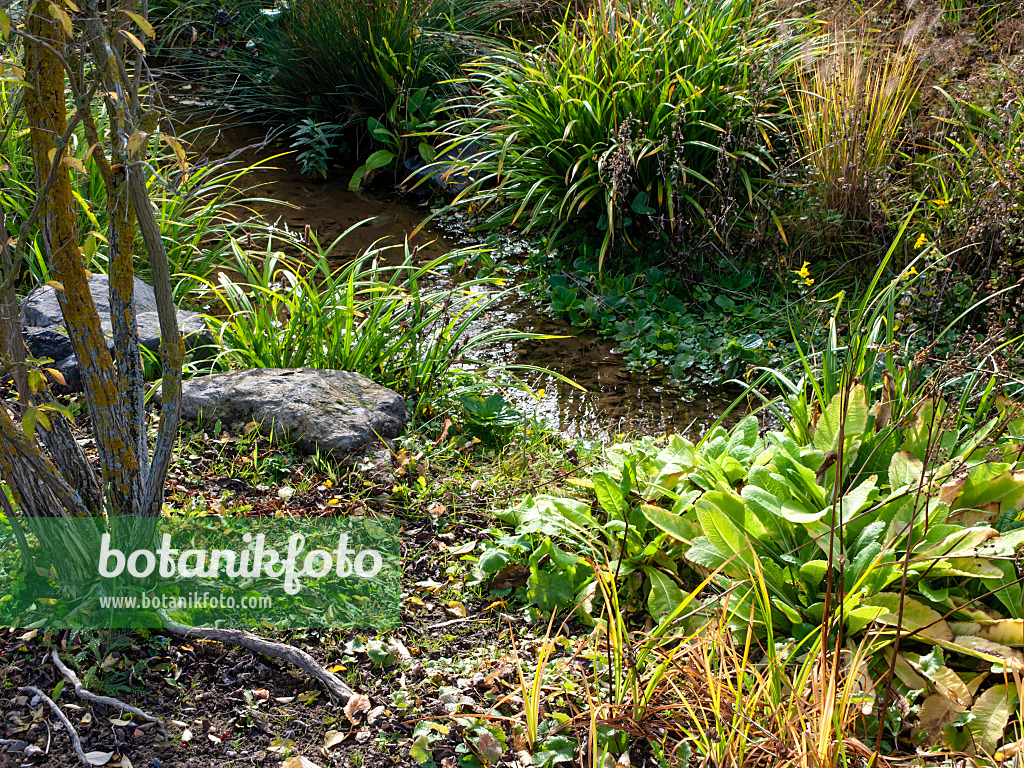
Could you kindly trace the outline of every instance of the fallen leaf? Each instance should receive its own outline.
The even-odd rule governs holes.
[[[465,605],[458,601],[451,601],[445,604],[447,612],[459,618],[466,618],[467,614],[467,610]]]
[[[113,756],[113,752],[92,751],[85,754],[86,761],[92,766],[102,766],[107,764]]]
[[[267,750],[278,754],[282,754],[291,750],[294,746],[294,741],[290,739],[274,739],[271,743]]]
[[[324,748],[328,750],[342,743],[347,737],[349,733],[331,729],[324,735]]]
[[[497,573],[491,580],[488,589],[492,591],[510,589],[516,588],[525,584],[529,578],[530,572],[529,568],[522,564],[512,564],[507,566]]]
[[[301,756],[292,756],[284,760],[282,764],[282,768],[320,768],[322,767],[308,758],[300,755]]]
[[[260,688],[262,689],[255,689],[251,691],[252,696],[254,700],[269,700],[270,696],[269,691],[266,689]]]
[[[499,761],[503,753],[503,746],[488,731],[482,731],[477,742],[477,746],[481,759],[488,765],[494,765]]]
[[[193,738],[193,734],[190,729],[186,728],[181,735],[181,739],[183,743],[187,743]]]
[[[345,705],[344,712],[350,721],[354,723],[356,714],[370,709],[371,705],[369,698],[362,694],[354,694]]]

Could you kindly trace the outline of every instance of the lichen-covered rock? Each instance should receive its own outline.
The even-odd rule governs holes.
[[[44,286],[29,294],[21,303],[23,333],[30,355],[37,358],[50,358],[57,362],[55,367],[63,373],[67,382],[66,391],[80,391],[82,387],[81,376],[63,325],[63,319],[54,287]],[[135,302],[140,344],[155,354],[159,353],[159,322],[154,289],[135,277]],[[108,337],[109,347],[113,348],[109,298],[109,281],[107,275],[95,274],[89,280],[90,291],[98,309],[103,333]],[[179,309],[176,315],[188,349],[209,343],[213,340],[204,320],[196,313]]]
[[[409,417],[403,398],[397,393],[355,372],[299,368],[295,369],[250,369],[192,378],[183,383],[182,418],[210,423],[219,420],[226,424],[256,422],[263,434],[286,439],[307,454],[320,449],[341,458],[382,440],[389,441],[397,437],[408,422]]]

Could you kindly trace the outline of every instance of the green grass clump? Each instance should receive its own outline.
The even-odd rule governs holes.
[[[428,286],[454,257],[453,253],[424,264],[415,264],[407,246],[392,266],[387,263],[393,249],[374,248],[338,268],[328,258],[332,248],[322,249],[315,242],[296,260],[275,249],[272,241],[258,257],[232,240],[234,277],[221,272],[216,282],[206,280],[213,309],[209,321],[215,328],[220,362],[233,368],[298,368],[340,369],[361,373],[417,401],[417,408],[436,396],[442,384],[449,396],[457,397],[456,371],[485,370],[498,374],[508,373],[512,366],[492,366],[477,358],[482,347],[544,336],[502,328],[480,329],[482,317],[502,295],[491,290],[495,281],[484,278],[466,281],[456,288]],[[286,238],[283,245],[294,248],[299,244]],[[466,391],[479,389],[476,378]]]
[[[549,44],[533,48],[521,46],[505,55],[488,57],[474,64],[466,83],[475,94],[463,104],[464,114],[448,124],[452,146],[464,145],[462,166],[476,179],[461,201],[486,212],[485,227],[517,226],[550,235],[549,248],[567,243],[583,232],[602,232],[601,261],[615,238],[656,231],[666,238],[707,218],[704,211],[722,161],[735,164],[747,196],[756,194],[759,174],[770,164],[768,149],[780,122],[772,101],[779,95],[772,84],[753,97],[754,69],[764,64],[775,44],[760,8],[751,2],[728,0],[695,5],[676,0],[668,3],[634,3],[630,8],[592,7],[586,15],[566,17]],[[742,150],[731,146],[734,137],[743,130],[754,137]]]
[[[255,0],[243,0],[237,24],[254,43],[256,52],[235,50],[224,59],[224,65],[209,74],[230,89],[232,100],[260,109],[315,117],[337,126],[365,128],[369,120],[380,121],[398,138],[406,128],[428,122],[438,99],[453,93],[449,81],[461,75],[461,64],[499,44],[501,25],[524,15],[538,3],[528,0],[493,3],[488,0],[299,0],[283,13],[267,14]],[[432,98],[409,99],[411,94],[425,89]],[[366,146],[355,148],[360,155]]]

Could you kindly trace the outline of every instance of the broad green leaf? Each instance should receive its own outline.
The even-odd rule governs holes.
[[[829,569],[829,563],[825,560],[813,560],[803,564],[799,570],[800,577],[816,587],[823,584]]]
[[[685,553],[684,558],[694,564],[713,571],[723,567],[733,575],[737,575],[738,571],[734,566],[735,562],[726,565],[727,559],[706,537],[697,537],[693,542],[689,550]]]
[[[610,517],[621,520],[625,519],[627,508],[626,500],[623,496],[618,483],[605,471],[597,471],[590,476],[594,484],[594,491],[601,506]]]
[[[781,506],[779,514],[785,519],[792,523],[799,524],[805,524],[817,522],[830,511],[828,507],[820,510],[813,510],[806,508],[794,501],[786,501]]]
[[[889,467],[889,484],[894,493],[897,489],[917,486],[923,473],[923,463],[914,455],[906,451],[899,451],[893,457]]]
[[[720,553],[728,558],[739,554],[738,559],[748,566],[752,566],[752,557],[747,540],[742,531],[714,504],[705,498],[697,502],[696,511],[702,532]]]
[[[697,531],[692,519],[688,519],[653,505],[642,505],[641,509],[647,520],[660,530],[681,541],[691,541]]]
[[[860,439],[867,427],[868,411],[865,389],[862,384],[857,384],[846,393],[841,391],[834,396],[818,420],[813,436],[812,441],[815,448],[826,453],[838,450],[841,432],[847,446],[855,439]]]
[[[648,597],[648,609],[651,617],[656,624],[660,623],[664,616],[668,615],[683,602],[684,597],[682,592],[674,580],[656,568],[644,567],[643,569],[650,581],[650,591]]]
[[[396,159],[396,155],[392,152],[385,150],[379,150],[370,155],[370,156],[363,165],[356,169],[349,183],[349,191],[358,192],[366,176],[373,171],[389,165]]]
[[[969,509],[984,509],[988,504],[999,502],[1001,512],[1020,509],[1024,504],[1024,471],[1008,471],[1010,464],[994,464],[983,463],[972,470],[960,494],[951,505],[952,510]]]

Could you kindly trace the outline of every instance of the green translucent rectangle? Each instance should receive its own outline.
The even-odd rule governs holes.
[[[30,552],[27,565],[10,521],[0,515],[0,625],[9,627],[160,628],[170,621],[196,627],[277,628],[391,628],[399,623],[401,567],[396,520],[364,517],[266,518],[208,516],[147,518],[17,518]]]

